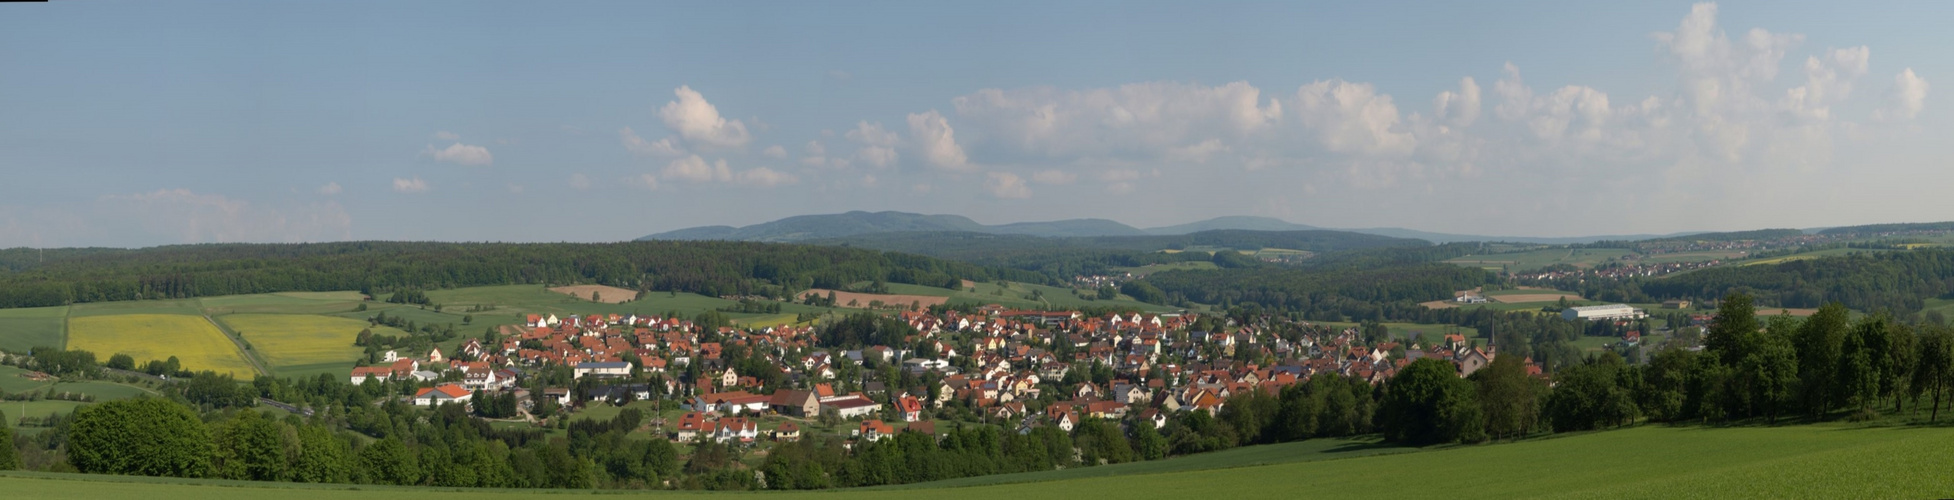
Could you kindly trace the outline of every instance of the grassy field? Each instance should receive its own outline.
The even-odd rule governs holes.
[[[355,360],[363,350],[353,345],[359,331],[370,327],[368,322],[354,319],[316,315],[294,314],[233,314],[217,318],[252,345],[254,351],[266,361],[275,375],[285,377],[303,377],[321,373],[331,373],[342,376],[349,374]],[[375,334],[398,336],[405,333],[389,327],[372,327]]]
[[[292,292],[265,294],[211,297],[199,299],[199,305],[212,315],[264,313],[295,314],[329,314],[350,311],[363,301],[363,296],[355,291],[339,292]]]
[[[52,307],[9,309],[0,309],[0,349],[23,352],[38,346],[61,347],[64,343],[64,333],[68,311],[68,306]]]
[[[1020,475],[1003,484],[958,485],[952,482],[875,489],[799,492],[794,498],[909,499],[921,493],[931,498],[1453,498],[1934,498],[1954,492],[1954,475],[1945,474],[1954,458],[1943,451],[1954,444],[1954,428],[1860,428],[1832,425],[1765,428],[1704,429],[1650,426],[1618,431],[1581,434],[1517,443],[1246,466],[1220,464],[1223,454],[1128,466],[1079,469]],[[11,472],[0,475],[0,490],[22,498],[67,499],[126,497],[211,500],[278,498],[287,500],[338,499],[407,496],[429,500],[531,498],[544,492],[356,486],[321,486]],[[777,493],[606,492],[601,498],[640,497],[781,498]]]
[[[177,356],[185,369],[208,370],[249,378],[255,373],[252,367],[240,354],[233,343],[203,317],[173,314],[121,314],[123,315],[76,317],[70,320],[69,348],[88,350],[96,353],[101,360],[118,353],[130,354],[139,363]]]
[[[1630,250],[1600,248],[1582,249],[1550,248],[1506,253],[1478,254],[1459,257],[1445,261],[1453,264],[1516,272],[1538,269],[1555,264],[1566,264],[1578,267],[1591,267],[1634,253]]]
[[[199,315],[204,314],[196,299],[177,299],[173,300],[154,300],[88,303],[70,305],[70,318],[76,318],[90,316],[100,316],[142,314]]]
[[[1214,270],[1219,268],[1211,261],[1189,261],[1160,264],[1153,264],[1135,267],[1117,267],[1111,268],[1112,271],[1132,274],[1136,277],[1144,277],[1156,272],[1175,270]]]
[[[25,370],[11,366],[0,366],[0,390],[10,393],[35,392],[44,392],[51,388],[57,391],[87,394],[96,398],[97,402],[135,397],[139,395],[158,395],[155,391],[148,388],[104,381],[60,382],[35,381],[20,376]],[[0,402],[0,411],[7,413],[6,426],[16,426],[18,418],[23,416],[44,417],[53,414],[66,414],[87,403],[47,400],[28,402]]]

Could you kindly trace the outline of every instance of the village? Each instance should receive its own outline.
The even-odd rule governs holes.
[[[471,339],[450,355],[436,350],[414,358],[389,351],[381,364],[356,368],[349,381],[412,380],[422,386],[411,399],[415,405],[469,404],[473,398],[511,394],[521,403],[523,420],[542,424],[537,405],[586,409],[656,400],[670,417],[650,420],[655,434],[684,444],[703,439],[747,447],[799,440],[805,432],[827,429],[850,445],[859,440],[884,440],[899,432],[934,432],[941,425],[959,422],[995,425],[1024,434],[1045,425],[1069,432],[1085,418],[1162,428],[1177,412],[1219,413],[1230,397],[1253,390],[1271,395],[1318,374],[1333,373],[1379,386],[1410,362],[1427,357],[1452,363],[1462,378],[1489,364],[1497,352],[1455,333],[1426,341],[1397,338],[1366,346],[1356,328],[1331,328],[1307,323],[1289,324],[1281,336],[1269,325],[1238,325],[1190,314],[1111,313],[1091,317],[1080,312],[1011,310],[992,304],[967,313],[907,311],[894,317],[915,331],[900,346],[872,345],[854,349],[822,348],[814,326],[702,329],[688,319],[633,315],[527,316],[524,324],[504,326],[498,343]],[[778,373],[741,373],[728,352],[747,353]],[[528,375],[568,368],[570,383],[553,387],[529,382]],[[1541,365],[1527,360],[1527,373],[1540,377]]]

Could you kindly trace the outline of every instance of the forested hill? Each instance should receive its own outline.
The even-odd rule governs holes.
[[[1437,263],[1363,269],[1230,269],[1203,272],[1173,271],[1156,273],[1137,283],[1149,284],[1167,297],[1169,302],[1187,301],[1227,305],[1258,305],[1264,307],[1301,311],[1306,318],[1342,321],[1348,319],[1382,319],[1378,306],[1393,303],[1413,303],[1452,298],[1454,292],[1496,282],[1494,274],[1486,270]]]
[[[535,283],[595,283],[642,290],[694,292],[714,296],[730,294],[784,295],[808,287],[839,288],[853,282],[871,280],[941,286],[963,279],[1047,282],[1049,278],[1032,272],[996,269],[926,257],[847,248],[736,242],[657,242],[528,244],[400,242],[355,242],[304,244],[210,244],[131,249],[49,249],[44,262],[36,249],[0,250],[0,307],[33,307],[85,302],[192,297],[289,291],[379,290]]]
[[[1283,231],[1213,230],[1181,235],[1113,236],[1056,238],[964,232],[905,232],[866,234],[851,237],[808,241],[813,244],[847,246],[917,254],[964,261],[986,266],[1036,271],[1059,278],[1105,273],[1109,267],[1189,260],[1209,260],[1207,253],[1177,255],[1158,252],[1203,247],[1247,251],[1274,248],[1326,253],[1371,249],[1429,247],[1426,241],[1327,230]]]
[[[1954,294],[1954,249],[1923,249],[1918,250],[1869,253],[1760,265],[1715,267],[1639,283],[1640,291],[1655,299],[1717,297],[1733,290],[1747,290],[1756,296],[1759,303],[1767,306],[1805,308],[1817,307],[1827,302],[1840,302],[1853,309],[1870,312],[1883,309],[1899,312],[1919,311],[1926,299]]]

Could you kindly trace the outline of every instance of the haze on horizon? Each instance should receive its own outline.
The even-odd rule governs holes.
[[[1397,227],[1462,234],[1566,236],[1821,226],[1953,219],[1950,114],[1932,103],[1933,85],[1953,71],[1950,3],[1637,2],[1621,6],[1526,2],[1199,3],[1067,2],[685,4],[600,2],[96,2],[0,4],[0,247],[388,239],[482,241],[616,241],[695,225],[746,225],[794,215],[884,210],[965,215],[985,224],[1097,217],[1150,228],[1227,215],[1258,215],[1322,227]]]

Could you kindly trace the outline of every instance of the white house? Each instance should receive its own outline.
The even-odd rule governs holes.
[[[424,388],[419,390],[413,399],[414,404],[420,406],[434,406],[445,403],[466,403],[473,397],[471,392],[456,384],[444,384],[436,387]]]
[[[585,362],[577,364],[574,369],[573,378],[581,378],[585,376],[614,377],[629,376],[631,365],[627,362]]]

